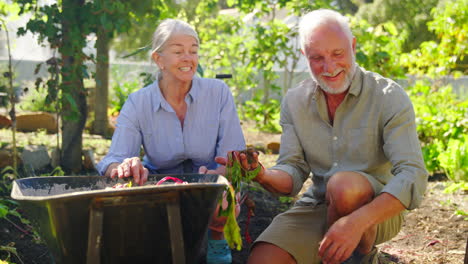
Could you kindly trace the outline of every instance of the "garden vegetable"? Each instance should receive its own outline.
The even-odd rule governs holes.
[[[253,170],[246,170],[240,165],[239,155],[242,153],[246,155],[248,163],[252,164],[254,160],[253,153],[258,153],[255,149],[250,148],[237,153],[233,152],[228,152],[228,159],[225,176],[232,185],[227,187],[226,191],[227,193],[227,197],[228,207],[224,211],[221,205],[222,203],[222,197],[219,203],[220,205],[219,216],[226,216],[227,220],[224,229],[224,234],[230,248],[235,248],[240,251],[242,247],[242,241],[240,231],[235,214],[235,206],[236,204],[235,193],[240,191],[241,186],[241,182],[249,183],[257,176],[261,169],[261,165]]]

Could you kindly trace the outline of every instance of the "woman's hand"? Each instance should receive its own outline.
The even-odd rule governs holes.
[[[198,173],[201,174],[210,174],[225,175],[225,169],[226,159],[222,157],[215,157],[215,162],[216,162],[221,165],[217,169],[213,170],[209,170],[206,166],[201,166],[199,169]]]
[[[119,178],[129,177],[133,176],[134,182],[137,184],[142,185],[147,182],[149,172],[143,165],[138,157],[126,158],[121,164],[120,164],[111,170],[110,175],[111,178],[115,178],[116,176]]]

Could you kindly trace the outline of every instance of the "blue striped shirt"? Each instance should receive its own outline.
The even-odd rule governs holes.
[[[109,152],[97,166],[99,172],[102,176],[110,164],[115,162],[120,163],[126,158],[140,156],[140,149],[143,145],[145,156],[143,160],[144,165],[153,173],[164,174],[190,172],[184,169],[184,161],[188,160],[192,172],[197,173],[200,166],[206,166],[210,169],[214,169],[218,166],[214,161],[215,156],[226,156],[227,151],[245,149],[245,143],[239,120],[232,95],[227,85],[219,80],[194,77],[191,88],[185,99],[187,107],[183,128],[174,110],[161,94],[157,81],[150,85],[131,94],[125,103],[119,115]]]

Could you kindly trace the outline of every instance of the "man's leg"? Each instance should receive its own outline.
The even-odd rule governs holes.
[[[257,263],[267,263],[272,264],[276,263],[281,264],[295,264],[296,262],[292,256],[288,252],[277,246],[273,244],[266,242],[260,242],[255,245],[248,259],[248,264]]]
[[[326,204],[319,204],[295,205],[290,209],[274,218],[272,222],[257,239],[251,249],[251,253],[248,262],[249,264],[256,263],[262,264],[267,263],[280,263],[319,264],[321,260],[318,256],[318,246],[327,228],[326,217],[327,211]]]
[[[328,205],[327,223],[329,227],[340,218],[349,214],[371,201],[374,197],[374,191],[372,186],[366,177],[356,172],[338,172],[331,177],[327,185],[326,198]],[[373,226],[365,232],[356,249],[357,252],[364,255],[370,253],[376,240],[377,226]]]

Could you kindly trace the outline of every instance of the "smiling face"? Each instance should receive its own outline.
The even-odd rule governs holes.
[[[168,41],[164,45],[162,52],[155,52],[152,56],[154,60],[161,70],[163,79],[176,80],[184,82],[188,82],[192,80],[194,75],[196,72],[198,64],[198,44],[196,39],[188,35],[175,35],[170,37]]]
[[[318,27],[310,34],[303,53],[307,58],[310,71],[312,76],[318,83],[325,92],[333,94],[338,94],[347,90],[351,83],[355,70],[355,37],[351,41],[337,24],[328,24]]]

